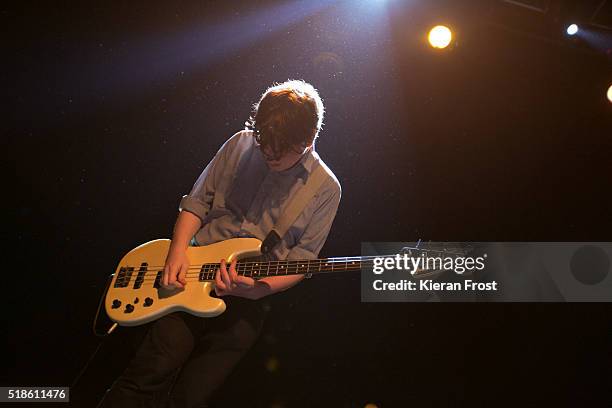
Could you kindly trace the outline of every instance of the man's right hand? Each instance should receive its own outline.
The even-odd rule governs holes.
[[[164,289],[184,288],[185,284],[187,286],[186,275],[189,269],[189,261],[185,249],[173,249],[171,246],[166,259],[161,284]]]

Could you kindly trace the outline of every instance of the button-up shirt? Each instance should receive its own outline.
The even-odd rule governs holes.
[[[189,194],[182,198],[179,209],[191,212],[201,219],[202,226],[191,242],[196,245],[204,245],[232,238],[243,237],[253,237],[264,240],[288,205],[291,197],[301,189],[316,166],[324,166],[325,179],[313,197],[272,251],[271,257],[277,259],[316,259],[326,239],[337,211],[341,195],[341,187],[336,177],[312,148],[292,168],[279,172],[270,170],[260,149],[257,145],[251,131],[245,130],[237,133],[227,140],[201,174]]]

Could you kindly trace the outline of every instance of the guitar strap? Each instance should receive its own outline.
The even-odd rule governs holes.
[[[261,247],[261,253],[267,254],[278,244],[291,226],[303,211],[305,207],[313,198],[325,179],[325,172],[324,167],[319,160],[318,164],[308,177],[304,186],[292,197],[284,212],[280,216],[272,230],[268,234]]]

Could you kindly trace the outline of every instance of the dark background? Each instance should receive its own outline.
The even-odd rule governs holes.
[[[2,7],[5,106],[2,123],[8,224],[5,229],[4,312],[3,385],[69,385],[100,342],[91,332],[91,323],[107,278],[123,254],[145,241],[170,236],[180,200],[221,144],[243,126],[252,105],[272,82],[301,77],[318,87],[328,111],[317,149],[342,183],[344,197],[322,256],[358,255],[361,241],[611,241],[612,104],[604,96],[612,81],[608,36],[597,46],[562,36],[565,20],[582,11],[571,2],[551,2],[556,13],[538,13],[492,1],[289,2],[271,1],[139,4],[103,2],[51,8],[33,4]],[[610,406],[612,319],[610,304],[361,304],[358,275],[316,277],[269,299],[270,314],[260,340],[216,396],[215,406],[309,407],[314,406],[358,407],[370,402],[380,407],[520,404],[524,406],[570,405]],[[73,392],[74,406],[92,406],[124,367],[143,330],[119,328],[104,344]],[[450,24],[458,36],[452,48],[435,52],[424,42],[429,27],[438,22]]]

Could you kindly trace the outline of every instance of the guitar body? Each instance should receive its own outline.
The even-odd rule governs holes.
[[[206,317],[218,316],[225,311],[226,306],[222,299],[211,297],[210,293],[214,286],[214,280],[202,280],[198,267],[190,267],[185,288],[168,290],[161,287],[159,283],[171,241],[167,239],[158,239],[146,243],[132,250],[123,257],[114,275],[105,299],[105,308],[110,319],[123,326],[135,326],[147,323],[175,311],[184,311],[197,316]],[[261,240],[253,238],[236,238],[200,247],[188,247],[187,254],[191,265],[197,265],[219,263],[222,258],[229,261],[260,255]]]

